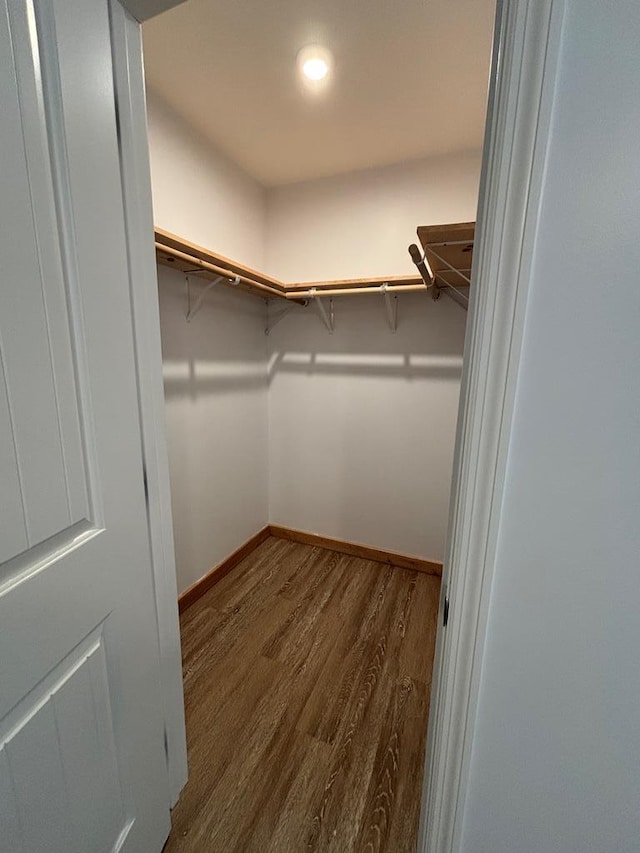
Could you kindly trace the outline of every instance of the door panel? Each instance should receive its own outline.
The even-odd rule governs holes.
[[[110,850],[125,825],[122,788],[118,773],[114,732],[110,709],[109,690],[103,634],[100,628],[77,647],[18,705],[4,722],[8,729],[0,753],[0,762],[15,793],[13,823],[25,827],[27,849],[37,848],[37,840],[45,836],[50,851]],[[104,806],[95,810],[94,803],[100,803]]]
[[[107,0],[0,0],[0,104],[2,147],[0,162],[0,254],[2,261],[0,299],[0,851],[159,851],[170,828],[156,620],[144,493],[128,265],[124,224]]]
[[[14,491],[12,516],[23,536],[3,536],[0,557],[3,562],[69,527],[72,523],[88,518],[88,491],[81,438],[79,400],[68,313],[69,302],[62,270],[61,244],[46,145],[46,129],[41,105],[36,96],[37,56],[23,48],[29,36],[23,9],[13,9],[12,29],[20,34],[12,51],[3,49],[0,79],[0,106],[3,124],[3,156],[0,162],[0,178],[3,197],[12,203],[3,213],[3,276],[5,284],[0,290],[0,338],[1,342],[0,419],[7,427],[0,438],[0,458],[6,459],[7,474],[17,487]],[[6,15],[0,25],[4,43],[9,35]]]

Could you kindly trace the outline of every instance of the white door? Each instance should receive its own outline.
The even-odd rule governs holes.
[[[158,641],[146,519],[127,258],[114,101],[108,6],[105,0],[0,0],[0,850],[4,853],[88,853],[117,850],[159,852],[169,830],[168,792],[159,683]]]

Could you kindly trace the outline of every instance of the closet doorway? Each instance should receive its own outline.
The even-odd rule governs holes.
[[[143,31],[172,511],[181,625],[189,778],[174,809],[167,851],[412,851],[416,849],[437,618],[443,615],[441,585],[476,218],[495,4],[492,0],[338,2],[191,0],[144,24]]]

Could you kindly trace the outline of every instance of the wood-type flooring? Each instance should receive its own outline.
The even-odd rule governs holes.
[[[166,853],[294,853],[305,851],[415,853],[440,580],[436,577],[270,537],[180,617],[190,778],[172,814],[173,829],[165,847]]]

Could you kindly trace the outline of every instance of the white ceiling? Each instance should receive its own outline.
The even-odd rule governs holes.
[[[173,109],[258,181],[270,186],[479,147],[482,141],[495,0],[191,0],[144,24],[143,31],[147,82]],[[320,95],[310,95],[299,83],[295,62],[298,49],[309,43],[321,43],[333,53],[335,66],[330,86]]]

